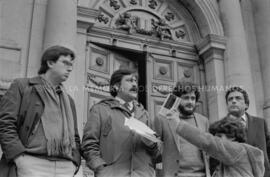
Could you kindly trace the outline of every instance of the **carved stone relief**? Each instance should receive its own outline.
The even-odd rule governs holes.
[[[120,9],[120,4],[119,6],[118,1],[114,0],[110,0],[109,2],[110,4],[109,5],[115,9],[113,10],[117,10]]]
[[[177,11],[173,9],[169,6],[167,1],[155,0],[149,0],[145,2],[138,0],[130,0],[126,1],[116,0],[104,0],[104,2],[100,4],[100,14],[97,19],[98,23],[97,25],[101,24],[100,25],[120,30],[127,31],[128,34],[136,34],[134,33],[160,38],[158,39],[162,40],[189,41],[188,32],[183,19]]]

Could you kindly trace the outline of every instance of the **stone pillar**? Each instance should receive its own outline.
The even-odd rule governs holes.
[[[0,40],[1,40],[2,36],[2,3],[4,2],[0,1]],[[1,41],[0,41],[0,42],[1,42]]]
[[[205,91],[207,96],[210,124],[222,118],[227,114],[226,109],[225,94],[224,90],[226,89],[225,85],[224,74],[224,53],[226,46],[226,41],[224,37],[220,36],[213,35],[209,35],[204,38],[202,42],[197,45],[199,52],[200,57],[204,62],[206,73],[206,83],[207,85],[201,88],[201,92]]]
[[[247,44],[246,40],[244,27],[241,13],[241,9],[239,0],[219,0],[220,14],[224,29],[225,36],[229,37],[228,38],[227,43],[227,55],[225,58],[225,75],[227,85],[235,85],[240,86],[248,92],[250,100],[250,104],[248,112],[256,115],[256,107],[254,91],[251,72],[251,68],[250,64]]]
[[[77,26],[77,0],[48,0],[46,18],[45,34],[44,39],[44,49],[45,49],[53,45],[62,45],[71,49],[75,51],[75,45]]]
[[[254,10],[255,25],[257,40],[258,48],[260,57],[261,67],[262,76],[264,93],[264,117],[268,119],[269,121],[270,117],[270,65],[270,14],[270,1],[262,0],[253,0],[254,9],[256,9],[256,11]]]

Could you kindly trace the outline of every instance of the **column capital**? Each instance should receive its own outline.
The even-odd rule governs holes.
[[[208,34],[205,38],[200,41],[196,46],[198,50],[199,55],[203,57],[201,58],[206,62],[207,60],[207,62],[213,59],[217,59],[222,60],[224,59],[223,55],[225,50],[226,50],[226,43],[227,41],[225,37],[211,34]]]

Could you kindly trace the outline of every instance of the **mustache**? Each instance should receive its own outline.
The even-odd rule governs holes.
[[[137,87],[133,87],[129,90],[132,91],[138,91],[138,88]]]

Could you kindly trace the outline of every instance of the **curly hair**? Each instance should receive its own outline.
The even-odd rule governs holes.
[[[227,90],[225,96],[226,102],[228,102],[228,98],[229,94],[236,91],[242,93],[243,97],[244,97],[245,103],[247,106],[246,110],[247,108],[248,110],[249,102],[249,98],[247,92],[243,89],[241,87],[235,86],[236,87],[232,87]]]
[[[180,97],[183,95],[194,91],[196,97],[196,101],[197,103],[200,97],[200,94],[198,86],[194,83],[186,81],[178,81],[175,86],[172,93],[177,96]]]
[[[226,117],[221,120],[213,123],[213,124],[210,125],[209,132],[213,135],[220,134],[220,133],[224,134],[228,137],[230,138],[234,138],[234,140],[241,143],[246,142],[247,137],[245,127],[241,121],[241,120],[235,118],[227,117]]]

